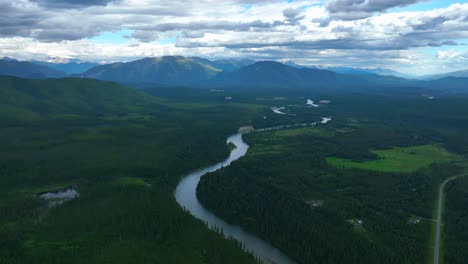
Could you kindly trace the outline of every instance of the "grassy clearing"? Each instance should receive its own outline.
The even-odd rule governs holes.
[[[284,137],[290,137],[305,136],[309,136],[328,137],[333,136],[333,133],[328,131],[324,129],[312,127],[305,127],[301,128],[293,129],[288,129],[276,131],[274,133],[275,136]]]
[[[128,186],[148,186],[148,183],[143,180],[142,178],[134,177],[123,177],[116,179],[114,182],[119,185]]]
[[[285,151],[287,151],[287,147],[279,145],[263,144],[258,144],[255,149],[253,149],[249,152],[249,156],[252,157],[266,155],[284,155]]]
[[[435,163],[445,163],[460,160],[460,156],[447,151],[438,145],[428,144],[429,145],[414,146],[410,147],[387,149],[389,150],[373,150],[372,152],[378,155],[379,159],[362,162],[357,162],[345,159],[334,157],[327,158],[327,162],[335,167],[344,168],[355,168],[367,170],[386,172],[413,172],[431,165]]]

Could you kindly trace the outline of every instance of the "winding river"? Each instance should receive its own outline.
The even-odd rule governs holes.
[[[196,195],[196,189],[201,177],[206,174],[230,165],[234,161],[242,157],[246,154],[249,147],[242,139],[242,132],[228,137],[227,142],[236,145],[236,148],[232,150],[228,158],[221,162],[216,164],[191,173],[184,177],[178,185],[175,192],[175,197],[180,206],[188,211],[195,217],[205,222],[210,229],[221,228],[225,237],[231,237],[243,244],[244,248],[265,263],[277,263],[286,264],[294,262],[276,248],[265,241],[255,236],[248,233],[240,227],[228,223],[216,216],[201,205]]]
[[[295,262],[276,248],[264,240],[245,231],[239,226],[233,225],[226,222],[203,207],[196,195],[196,190],[201,177],[206,174],[228,166],[233,162],[246,155],[249,147],[242,139],[242,132],[231,136],[227,139],[227,143],[232,143],[237,147],[231,151],[227,159],[219,163],[213,165],[193,172],[183,177],[177,186],[175,192],[175,196],[176,200],[180,206],[189,212],[195,217],[205,222],[211,230],[222,229],[223,236],[233,238],[242,244],[246,251],[251,253],[265,263],[291,264]],[[267,129],[255,130],[258,131],[263,131],[307,125],[315,126],[317,122],[309,124],[302,124],[276,127]],[[321,124],[325,124],[331,120],[331,118],[322,118]]]

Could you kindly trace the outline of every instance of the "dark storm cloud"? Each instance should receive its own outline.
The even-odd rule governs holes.
[[[330,14],[331,17],[335,19],[348,20],[355,20],[365,18],[372,16],[375,12],[381,12],[391,8],[405,6],[420,2],[426,2],[429,0],[329,0],[325,5]]]
[[[198,38],[203,37],[204,34],[208,32],[225,31],[239,32],[250,31],[256,31],[261,32],[270,30],[278,26],[286,24],[283,21],[265,22],[258,20],[248,22],[217,21],[200,21],[189,23],[164,23],[147,26],[137,26],[133,28],[138,30],[131,36],[143,42],[149,42],[155,40],[158,32],[167,32],[180,31],[184,32],[184,37],[191,38]]]
[[[440,44],[443,45],[451,46],[455,46],[459,45],[457,42],[453,41],[444,41]]]
[[[325,54],[319,50],[311,49],[288,49],[266,48],[261,50],[263,51],[260,55],[257,51],[246,48],[239,50],[244,54],[248,55],[248,56],[257,60],[275,60],[287,58],[295,58],[299,60],[310,61],[305,64],[314,64],[313,61],[318,65],[323,64],[323,58],[329,64],[343,65],[343,56],[345,56],[349,66],[361,66],[366,65],[367,67],[370,65],[388,65],[389,61],[400,59],[402,58],[402,53],[398,51],[377,51],[355,50],[343,52],[333,52]]]
[[[328,49],[373,49],[377,50],[381,48],[385,50],[386,48],[382,46],[378,48],[371,44],[377,41],[361,40],[350,38],[343,38],[337,39],[311,41],[297,41],[293,40],[287,41],[263,42],[263,43],[256,41],[247,41],[235,43],[223,43],[221,44],[191,41],[179,41],[176,46],[185,48],[194,47],[216,47],[220,46],[235,50],[242,49],[256,49],[280,47],[296,49],[300,50],[315,49],[319,50]]]
[[[422,22],[421,24],[413,26],[414,29],[417,30],[430,30],[435,28],[438,27],[445,22],[450,20],[451,19],[442,16],[438,16],[433,18],[427,19],[428,20]]]
[[[145,30],[152,30],[164,32],[168,31],[181,30],[218,30],[241,31],[245,31],[257,28],[258,29],[268,29],[285,24],[280,21],[276,21],[272,23],[268,22],[264,22],[260,20],[256,20],[249,22],[243,22],[221,21],[200,21],[189,23],[164,23],[158,24],[151,26],[138,27],[138,29]]]
[[[32,33],[31,36],[36,39],[40,40],[43,42],[54,42],[58,40],[78,40],[83,38],[97,35],[99,32],[99,30],[80,30],[82,31],[76,30],[64,30],[57,28],[48,28],[48,29],[35,32]]]
[[[45,18],[44,14],[37,12],[41,10],[36,7],[24,7],[16,5],[9,1],[0,1],[0,10],[2,10],[2,14],[0,17],[0,37],[11,36],[29,36],[34,28],[41,20]]]
[[[154,31],[148,31],[136,30],[132,35],[127,37],[128,38],[132,38],[137,39],[142,42],[150,42],[155,40],[159,38],[159,33]]]
[[[304,19],[305,16],[303,15],[301,10],[296,8],[288,8],[284,10],[283,11],[283,16],[285,17],[286,21],[286,23],[292,25],[296,25],[300,20]]]
[[[412,48],[425,47],[434,47],[459,45],[452,39],[460,39],[468,37],[468,32],[437,31],[413,32],[380,38],[376,37],[372,38],[366,38],[350,27],[342,27],[335,28],[335,32],[343,33],[340,38],[305,41],[300,41],[292,39],[286,40],[279,40],[268,42],[250,41],[222,43],[211,43],[192,41],[181,41],[176,44],[181,47],[216,47],[220,46],[235,50],[253,48],[257,49],[268,48],[285,48],[299,50],[307,50],[311,49],[320,50],[332,49],[337,50],[359,50],[378,51],[407,50]]]
[[[399,39],[402,43],[403,46],[413,47],[434,46],[452,45],[456,45],[455,39],[463,39],[468,37],[468,31],[463,32],[461,31],[455,32],[457,31],[439,31],[433,30],[435,31],[422,31],[418,32],[418,31],[405,34],[401,35]]]
[[[121,0],[31,0],[31,2],[33,2],[45,7],[50,8],[80,8],[92,6],[104,6],[112,2],[117,2]]]
[[[103,31],[110,30],[117,26],[110,23],[98,23],[99,21],[90,20],[82,21],[79,19],[80,15],[75,13],[65,13],[61,16],[54,17],[50,17],[47,11],[38,12],[33,9],[31,10],[23,10],[20,12],[12,12],[0,17],[0,37],[30,37],[45,42],[53,42],[67,40],[76,40],[94,36]]]
[[[208,31],[204,30],[195,31],[193,30],[185,30],[187,31],[183,31],[183,35],[188,38],[199,38],[203,37],[206,33]]]
[[[54,42],[68,40],[76,40],[93,37],[104,31],[117,31],[123,28],[136,31],[132,37],[144,42],[151,42],[157,38],[158,33],[172,31],[203,31],[203,33],[186,34],[188,35],[201,35],[205,32],[217,30],[234,31],[246,31],[259,30],[264,31],[286,23],[281,21],[265,22],[258,20],[248,22],[236,21],[209,20],[205,21],[196,21],[184,23],[157,23],[161,18],[174,17],[190,17],[192,12],[189,5],[174,1],[175,7],[161,1],[153,5],[143,6],[139,5],[133,6],[118,4],[121,1],[97,0],[74,1],[56,0],[24,0],[19,2],[0,0],[0,9],[4,12],[0,19],[0,37],[30,37],[45,42]],[[269,1],[246,1],[253,3]],[[116,4],[104,6],[112,2]],[[240,0],[241,3],[247,2]]]

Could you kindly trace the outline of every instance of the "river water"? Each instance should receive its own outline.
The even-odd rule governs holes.
[[[191,173],[185,176],[178,185],[175,192],[175,197],[180,206],[188,211],[195,217],[205,222],[211,230],[222,229],[223,234],[227,237],[230,237],[242,243],[246,251],[248,251],[265,263],[289,264],[294,262],[280,251],[267,242],[245,231],[241,227],[229,224],[203,207],[196,196],[196,189],[201,177],[206,174],[230,165],[234,161],[242,157],[246,154],[249,147],[242,139],[242,133],[238,133],[228,138],[226,142],[236,144],[236,148],[232,150],[229,157],[225,160],[216,164]]]

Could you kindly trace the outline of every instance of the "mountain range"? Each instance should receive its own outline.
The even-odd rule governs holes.
[[[212,81],[215,85],[251,86],[262,87],[334,87],[346,84],[355,83],[361,81],[358,78],[337,73],[327,70],[304,68],[297,68],[286,65],[279,62],[271,61],[261,61],[250,65],[243,67],[231,72],[223,72],[214,77]]]
[[[214,87],[225,86],[266,88],[270,87],[309,88],[336,88],[346,86],[367,86],[371,79],[358,76],[341,74],[325,69],[303,68],[292,67],[275,61],[261,61],[257,62],[249,61],[211,61],[197,57],[188,58],[179,56],[166,56],[155,58],[146,58],[126,63],[116,63],[98,66],[76,76],[104,80],[109,80],[127,84],[144,86],[151,85],[178,86],[176,85],[203,87]],[[382,77],[375,75],[372,81]]]
[[[416,77],[411,75],[405,74],[400,72],[385,68],[363,68],[341,67],[330,67],[326,69],[336,72],[344,74],[366,75],[371,74],[385,76],[393,76],[402,78],[411,79],[415,78]]]
[[[67,76],[64,72],[56,70],[46,66],[36,64],[31,62],[23,61],[18,61],[14,59],[8,58],[4,58],[0,60],[0,75],[6,75],[32,79],[38,79],[59,78]]]
[[[424,79],[431,80],[435,80],[450,77],[464,78],[468,78],[468,69],[466,70],[458,71],[441,74],[425,76]]]
[[[194,85],[207,81],[223,70],[214,67],[210,65],[197,62],[193,59],[180,56],[164,56],[155,58],[147,58],[125,63],[115,63],[97,66],[79,75],[81,77],[98,79],[103,80],[109,80],[129,84],[145,84],[168,85]]]
[[[208,65],[218,69],[222,71],[231,72],[243,67],[250,65],[255,63],[257,61],[246,59],[242,59],[238,60],[232,59],[214,60],[214,61],[199,57],[190,57],[190,59],[194,60],[194,61],[199,63]]]
[[[87,62],[75,59],[50,58],[49,60],[43,61],[32,60],[31,62],[57,70],[63,72],[67,74],[77,74],[85,72],[90,69],[94,67],[98,66],[101,64],[91,62]]]
[[[256,62],[248,60],[227,60],[211,61],[200,57],[164,56],[155,58],[147,58],[125,63],[115,63],[97,66],[81,74],[74,76],[80,77],[114,81],[122,83],[143,86],[159,85],[174,86],[178,85],[203,87],[224,86],[249,87],[254,86],[258,88],[276,87],[303,88],[318,88],[358,87],[356,86],[366,87],[373,84],[400,85],[404,83],[409,85],[411,81],[395,77],[383,76],[373,74],[361,75],[342,74],[326,69],[300,67],[292,67],[276,61],[262,61]]]
[[[291,61],[287,61],[282,64],[293,67],[298,68],[309,68],[316,69],[329,70],[338,73],[344,74],[363,75],[368,75],[370,74],[386,76],[393,76],[402,78],[413,79],[418,77],[406,74],[390,69],[384,68],[365,68],[343,67],[334,67],[312,66],[305,66],[297,64]]]
[[[120,62],[95,66],[81,73],[67,75],[74,77],[97,79],[144,87],[157,86],[230,87],[254,87],[258,89],[264,89],[269,87],[295,89],[295,88],[322,89],[332,88],[377,89],[392,87],[415,87],[458,92],[468,90],[464,87],[468,80],[462,72],[457,72],[458,77],[446,77],[427,80],[418,80],[403,78],[396,72],[386,69],[363,69],[344,67],[327,68],[311,67],[304,67],[290,62],[282,63],[274,61],[230,60],[210,60],[198,57],[164,56],[163,57],[145,58],[129,62]],[[59,78],[67,76],[66,70],[61,71],[57,70],[71,63],[76,66],[82,64],[86,67],[92,66],[78,61],[42,62],[28,62],[5,58],[0,61],[0,75],[10,75],[19,77],[36,79]]]

